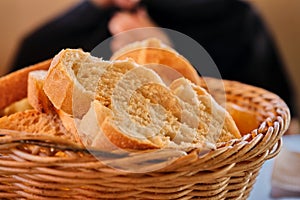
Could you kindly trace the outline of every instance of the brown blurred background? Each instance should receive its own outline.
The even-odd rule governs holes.
[[[10,61],[22,36],[29,31],[40,24],[69,8],[81,0],[0,0],[0,22],[1,26],[0,51],[0,75],[5,74],[9,68]],[[257,9],[260,13],[272,32],[285,62],[292,81],[296,87],[295,91],[298,97],[298,102],[300,102],[300,78],[296,77],[300,75],[300,56],[296,54],[300,52],[300,0],[271,0],[249,0]]]

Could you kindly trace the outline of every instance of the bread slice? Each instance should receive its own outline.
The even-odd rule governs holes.
[[[254,112],[249,109],[245,108],[233,103],[227,102],[226,105],[226,109],[230,114],[234,120],[238,128],[242,135],[244,135],[259,127],[263,120],[262,117],[259,116]]]
[[[139,120],[142,121],[143,116],[137,116],[133,120],[134,115],[132,114],[129,116],[126,112],[137,112],[141,115],[145,112],[140,112],[141,106],[136,101],[131,105],[127,105],[130,103],[130,99],[134,94],[135,90],[144,84],[149,83],[155,83],[164,84],[159,77],[159,76],[152,71],[141,67],[136,67],[121,76],[117,84],[110,88],[111,91],[110,102],[109,106],[102,101],[95,102],[86,116],[83,117],[80,127],[81,132],[86,132],[84,135],[91,138],[86,140],[86,144],[91,144],[91,141],[95,139],[98,134],[102,135],[114,144],[121,148],[142,149],[159,148],[156,145],[143,136],[138,139],[130,135],[138,132],[130,129],[135,125],[135,120]],[[116,123],[128,123],[123,127],[121,127],[126,129],[121,130],[114,124]],[[88,132],[89,127],[94,127],[92,131]],[[97,137],[98,139],[103,140],[103,137]],[[98,130],[95,135],[94,130]],[[98,88],[102,88],[100,84]],[[147,130],[151,132],[155,130]],[[100,142],[93,142],[99,144]],[[117,65],[118,68],[120,65]]]
[[[144,40],[135,42],[125,46],[113,54],[110,60],[122,60],[130,58],[140,65],[144,65],[151,68],[155,68],[155,71],[161,75],[166,75],[165,70],[161,71],[159,70],[170,67],[169,68],[173,69],[173,72],[169,72],[172,70],[168,70],[168,75],[171,80],[175,80],[171,77],[174,76],[179,79],[178,74],[190,80],[194,83],[199,84],[199,76],[197,72],[190,62],[172,48],[169,46],[163,43],[159,40],[155,38],[151,38]],[[155,66],[160,65],[160,68]]]
[[[97,89],[95,93],[95,99],[101,102],[104,106],[109,107],[110,107],[111,103],[111,97],[115,88],[116,84],[118,83],[125,73],[134,68],[139,67],[136,63],[129,60],[125,60],[121,61],[114,61],[106,68],[105,73],[98,77]]]
[[[132,69],[123,75],[114,88],[111,98],[110,108],[96,100],[92,104],[91,108],[83,118],[80,125],[80,130],[82,138],[86,138],[83,144],[97,148],[109,148],[138,149],[175,148],[185,149],[198,148],[214,148],[216,143],[222,141],[226,141],[240,136],[233,120],[223,108],[219,106],[205,90],[183,78],[177,81],[173,84],[171,89],[167,87],[157,74],[152,70],[141,66]],[[185,91],[180,90],[181,84],[185,84],[182,89]]]
[[[90,103],[94,98],[95,93],[97,86],[98,78],[105,72],[105,68],[111,64],[107,61],[102,61],[102,59],[94,57],[87,53],[79,49],[65,49],[67,50],[62,50],[59,54],[55,56],[48,71],[43,88],[46,94],[56,109],[61,110],[66,113],[70,115],[74,115],[79,118],[83,116],[87,111],[90,105]]]
[[[72,134],[76,140],[76,141],[80,141],[75,121],[75,118],[61,110],[56,109],[48,98],[43,89],[43,88],[48,71],[44,70],[37,70],[29,73],[28,80],[28,100],[31,106],[36,110],[42,113],[45,113],[51,115],[58,115],[61,124],[63,125],[67,132]]]
[[[197,126],[199,133],[205,137],[208,141],[213,143],[222,142],[228,141],[232,139],[241,137],[240,133],[233,119],[229,113],[221,106],[217,103],[211,95],[204,89],[192,83],[188,80],[183,78],[179,78],[173,82],[170,86],[170,88],[176,96],[189,105],[189,107],[184,107],[188,110],[195,116],[197,117]],[[189,116],[187,116],[184,120],[189,120]]]
[[[13,114],[9,116],[5,116],[0,119],[0,129],[4,129],[8,130],[19,131],[21,135],[21,133],[28,133],[40,135],[47,135],[61,137],[72,142],[76,144],[81,144],[80,139],[75,137],[72,133],[67,131],[61,122],[57,115],[48,114],[42,113],[36,110],[26,110],[28,111],[18,112]]]
[[[27,98],[30,105],[36,110],[43,113],[54,113],[55,109],[53,105],[48,98],[43,89],[44,83],[48,72],[45,70],[37,70],[29,73],[28,78],[28,91]]]

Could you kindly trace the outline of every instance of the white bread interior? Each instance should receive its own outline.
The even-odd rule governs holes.
[[[93,57],[79,49],[65,49],[67,50],[62,50],[59,54],[55,56],[48,71],[43,88],[46,94],[56,109],[61,110],[68,114],[73,115],[80,117],[87,112],[89,107],[90,103],[94,97],[97,86],[98,78],[100,76],[105,72],[105,68],[111,63],[107,61],[104,61],[100,58]]]
[[[188,80],[183,78],[179,78],[170,85],[170,89],[184,102],[188,103],[189,107],[186,107],[186,110],[189,110],[192,114],[192,116],[196,116],[198,121],[197,128],[199,129],[199,133],[213,143],[224,141],[228,141],[232,139],[240,137],[240,134],[236,125],[230,114],[221,106],[217,103],[213,97],[204,89],[192,83]],[[188,120],[191,118],[187,115],[186,120]]]

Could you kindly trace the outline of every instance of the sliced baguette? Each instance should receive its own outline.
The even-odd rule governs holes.
[[[67,50],[62,50],[59,54],[55,56],[52,62],[45,80],[44,86],[43,88],[46,94],[56,109],[61,110],[66,113],[70,115],[74,115],[77,117],[82,117],[86,113],[95,94],[97,87],[98,78],[105,72],[105,68],[111,64],[107,61],[102,61],[102,59],[94,57],[87,53],[79,49],[65,49]],[[72,112],[75,111],[76,113]]]
[[[110,149],[114,148],[135,149],[178,148],[187,150],[192,148],[213,149],[216,143],[241,137],[233,120],[225,110],[203,89],[184,78],[177,79],[168,87],[157,73],[151,69],[137,64],[131,60],[104,61],[80,50],[67,49],[60,52],[53,61],[44,82],[43,90],[53,105],[66,129],[73,133],[73,137],[79,139],[87,147]]]
[[[159,117],[164,117],[165,112],[164,112],[163,108],[153,108],[142,95],[135,92],[145,84],[153,83],[163,84],[159,76],[152,71],[142,67],[138,67],[127,72],[118,83],[112,95],[111,117],[106,117],[102,124],[100,126],[103,132],[108,139],[117,146],[121,148],[143,149],[158,148],[162,147],[163,145],[160,140],[163,139],[159,133],[166,122],[164,119],[159,119]]]

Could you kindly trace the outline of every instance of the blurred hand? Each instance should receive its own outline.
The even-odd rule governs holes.
[[[149,16],[145,9],[139,8],[136,12],[132,13],[133,12],[127,12],[125,11],[116,13],[111,19],[108,26],[109,30],[114,37],[111,44],[111,48],[113,52],[124,46],[129,43],[136,41],[145,39],[151,37],[155,37],[161,40],[165,43],[169,43],[168,37],[165,34],[152,20]],[[130,31],[129,30],[140,28],[145,28],[147,27],[152,27],[154,28],[144,30],[140,29],[137,31]],[[127,31],[129,32],[122,34],[121,33]]]
[[[141,8],[140,8],[134,13],[127,12],[125,11],[116,13],[111,19],[109,23],[109,29],[113,36],[114,35],[119,34],[119,33],[133,29],[137,28],[150,27],[156,27],[156,25],[150,18],[147,13],[145,9]]]
[[[138,4],[140,0],[91,0],[94,4],[100,7],[105,8],[114,6],[125,10],[129,10],[133,8]]]

